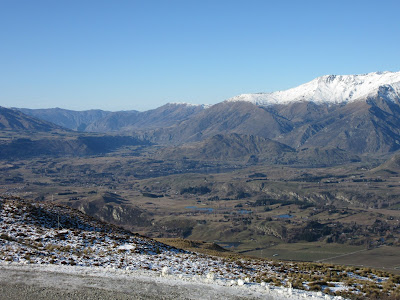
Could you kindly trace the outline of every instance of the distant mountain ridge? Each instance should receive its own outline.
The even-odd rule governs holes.
[[[112,132],[129,131],[141,129],[148,129],[171,126],[190,117],[207,108],[207,105],[196,105],[185,103],[168,103],[158,108],[142,112],[134,110],[113,112],[94,109],[83,111],[76,111],[58,108],[40,109],[14,108],[25,114],[38,119],[47,121],[66,128],[77,131],[96,132]]]
[[[360,75],[322,76],[290,90],[265,94],[250,94],[240,95],[211,106],[194,105],[178,103],[170,103],[155,109],[143,112],[131,111],[113,112],[91,111],[74,118],[77,122],[73,123],[75,127],[91,132],[133,134],[141,139],[157,144],[172,145],[182,145],[186,143],[203,141],[217,135],[238,134],[270,139],[296,149],[308,147],[313,148],[337,148],[357,155],[367,153],[389,153],[400,149],[400,72],[376,72]],[[51,112],[62,113],[66,111],[54,110]],[[61,124],[60,114],[58,119],[56,124]]]
[[[56,124],[63,127],[73,130],[78,131],[85,131],[86,127],[90,124],[111,114],[111,112],[96,109],[83,111],[76,111],[59,108],[39,109],[17,108],[16,109],[22,112],[27,115]]]
[[[184,103],[168,103],[158,108],[142,112],[133,111],[126,111],[112,113],[101,119],[94,122],[86,128],[86,131],[93,132],[125,131],[130,131],[142,129],[148,129],[168,127],[190,118],[207,108],[207,106],[201,105],[195,105]]]
[[[29,130],[43,132],[47,132],[55,130],[64,130],[63,128],[55,124],[29,116],[19,111],[12,109],[5,108],[0,106],[0,130],[11,130],[16,131],[25,130],[23,131]]]

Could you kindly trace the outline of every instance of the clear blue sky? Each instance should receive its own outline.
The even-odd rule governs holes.
[[[308,0],[299,1],[217,0],[144,0],[140,1],[108,0],[0,0],[0,106],[39,108],[59,107],[78,110],[97,108],[109,110],[152,109],[169,102],[184,102],[213,104],[242,93],[269,92],[291,88],[325,74],[358,74],[376,71],[400,71],[400,1],[338,0],[334,1]]]

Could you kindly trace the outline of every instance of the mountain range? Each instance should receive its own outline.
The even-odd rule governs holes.
[[[36,125],[25,126],[41,129],[37,119],[65,127],[71,130],[91,132],[132,134],[153,143],[173,146],[182,145],[189,142],[199,142],[218,135],[236,134],[274,140],[294,149],[313,147],[323,147],[336,148],[356,154],[376,153],[381,154],[394,152],[400,148],[400,72],[377,72],[361,75],[322,76],[292,89],[270,93],[243,94],[211,106],[169,103],[156,109],[143,112],[131,111],[110,112],[95,110],[78,112],[60,109],[43,109],[39,110],[17,109],[28,115],[26,119]],[[6,109],[1,110],[3,129],[16,122],[3,120],[7,118]],[[12,109],[14,115],[18,110]],[[8,118],[13,117],[9,111]]]
[[[206,105],[195,105],[184,103],[168,103],[158,108],[144,112],[140,112],[135,110],[114,112],[98,110],[76,111],[58,108],[42,109],[15,108],[18,110],[32,117],[50,122],[69,129],[77,131],[96,132],[116,132],[155,128],[169,126],[173,125],[192,116],[206,108]]]

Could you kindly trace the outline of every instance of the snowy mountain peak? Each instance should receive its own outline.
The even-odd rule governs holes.
[[[258,105],[265,106],[275,104],[284,104],[299,101],[310,101],[318,103],[345,103],[357,100],[365,97],[371,94],[375,94],[382,90],[382,87],[390,90],[389,97],[392,100],[400,97],[400,72],[376,72],[359,75],[327,75],[319,77],[309,82],[288,90],[269,93],[247,94],[238,95],[226,101],[248,101]]]

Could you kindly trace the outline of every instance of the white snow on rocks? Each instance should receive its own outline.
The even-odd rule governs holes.
[[[229,99],[226,101],[247,101],[262,106],[266,106],[276,104],[286,104],[299,101],[309,101],[317,103],[329,103],[334,104],[352,102],[366,97],[372,94],[383,93],[386,98],[393,101],[400,98],[400,72],[374,72],[372,73],[357,75],[326,75],[315,79],[309,82],[288,90],[269,93],[245,94],[239,95]]]

